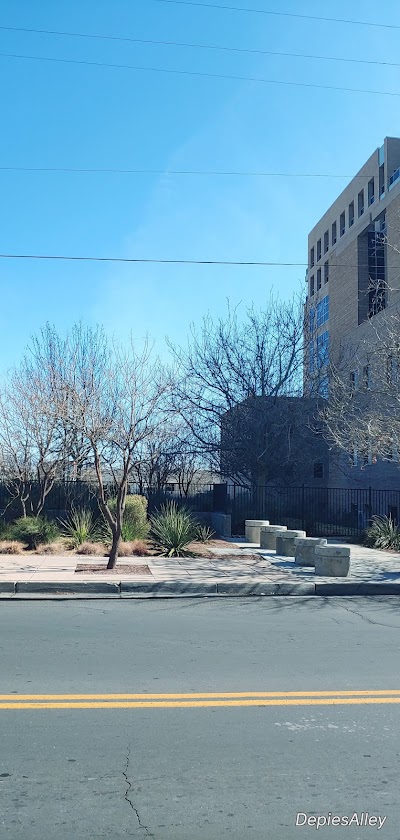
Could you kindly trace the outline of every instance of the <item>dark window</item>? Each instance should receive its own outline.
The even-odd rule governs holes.
[[[370,205],[374,203],[375,197],[375,193],[374,178],[372,178],[368,183],[368,205]]]
[[[384,169],[384,164],[379,167],[379,196],[382,197],[385,193]]]
[[[324,282],[327,283],[329,279],[329,261],[326,261],[324,264]]]
[[[370,388],[370,367],[369,365],[365,365],[364,367],[363,365],[363,386],[366,390]]]
[[[368,263],[369,285],[368,316],[369,318],[381,311],[386,307],[385,252],[385,235],[381,232],[374,231],[368,233]]]
[[[340,229],[340,236],[343,236],[345,232],[345,213],[343,212],[340,216],[340,221],[339,225]]]
[[[315,285],[314,276],[313,274],[310,278],[310,296],[313,296],[315,292]]]
[[[364,211],[364,189],[363,191],[362,189],[358,195],[358,216],[360,217],[363,215]]]
[[[326,231],[324,235],[324,253],[327,253],[329,249],[329,231]]]
[[[317,242],[317,261],[319,261],[321,259],[322,249],[321,239],[320,238]]]
[[[354,205],[354,201],[352,201],[349,205],[348,215],[349,219],[349,227],[350,227],[354,224],[355,212]]]
[[[322,285],[321,276],[322,273],[320,268],[318,268],[317,271],[317,290],[320,290]]]
[[[337,224],[335,221],[332,225],[332,246],[336,244],[337,240]]]
[[[313,471],[315,480],[316,479],[322,479],[324,476],[324,472],[323,463],[319,462],[315,462]]]
[[[310,266],[311,268],[314,267],[315,261],[315,251],[313,246],[310,251]]]

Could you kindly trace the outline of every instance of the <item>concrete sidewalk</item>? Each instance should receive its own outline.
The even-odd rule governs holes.
[[[351,572],[347,578],[317,577],[312,568],[298,567],[293,559],[279,556],[237,538],[231,538],[231,548],[213,548],[216,558],[167,558],[157,557],[123,558],[118,561],[117,573],[96,575],[75,572],[77,564],[94,563],[106,566],[106,558],[88,557],[73,555],[58,557],[47,555],[0,555],[0,598],[62,597],[181,597],[208,595],[331,595],[400,594],[400,555],[351,545]],[[128,565],[148,566],[150,574],[130,574],[123,569]]]

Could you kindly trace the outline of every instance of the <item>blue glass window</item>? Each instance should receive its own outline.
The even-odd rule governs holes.
[[[318,369],[328,364],[329,360],[329,333],[330,332],[326,331],[317,337],[317,349]]]
[[[329,295],[326,295],[322,300],[318,302],[317,307],[317,327],[322,326],[329,318]]]

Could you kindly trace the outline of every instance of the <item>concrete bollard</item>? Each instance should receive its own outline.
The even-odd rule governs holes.
[[[287,531],[287,526],[275,525],[271,525],[267,526],[262,526],[260,529],[260,547],[268,550],[275,551],[276,549],[276,535],[281,531]]]
[[[269,525],[269,520],[245,520],[245,538],[248,542],[253,543],[259,545],[260,541],[260,527]]]
[[[304,538],[295,538],[295,561],[298,566],[315,566],[315,548],[318,546],[327,546],[327,538],[320,538],[306,537]]]
[[[276,554],[291,557],[295,557],[295,538],[306,538],[306,532],[301,530],[288,530],[285,532],[279,532],[276,536]]]
[[[325,546],[316,546],[315,551],[315,575],[338,577],[347,577],[350,567],[350,547],[335,545],[327,545]]]

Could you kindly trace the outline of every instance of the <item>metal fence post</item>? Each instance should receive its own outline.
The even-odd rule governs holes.
[[[302,488],[301,507],[302,517],[301,515],[302,523],[302,530],[305,530],[305,487],[303,483]]]

